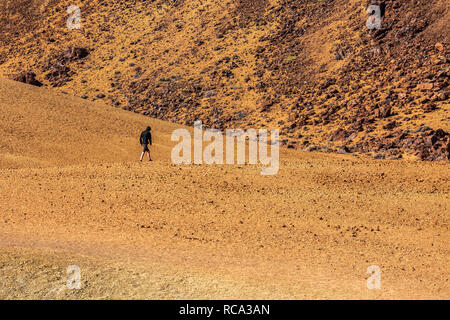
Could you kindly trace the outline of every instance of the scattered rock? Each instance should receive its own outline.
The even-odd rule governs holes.
[[[375,116],[378,118],[387,118],[391,116],[392,116],[392,110],[390,106],[383,106],[375,111]]]
[[[341,128],[333,132],[329,138],[329,141],[336,141],[345,140],[349,135],[347,131]]]
[[[89,50],[85,48],[79,47],[68,47],[63,51],[62,56],[65,61],[65,62],[74,61],[87,57],[89,53]]]
[[[70,81],[70,68],[62,64],[58,63],[51,66],[50,71],[50,72],[46,74],[45,78],[50,81],[53,87],[58,87],[63,85],[68,81]]]
[[[342,147],[338,149],[337,153],[340,154],[345,154],[350,153],[350,151],[347,146],[342,146]]]
[[[16,81],[24,83],[31,85],[38,86],[42,86],[42,83],[37,80],[36,79],[36,74],[32,72],[23,71],[15,75],[12,75],[8,78],[14,81]]]
[[[423,91],[425,91],[432,90],[433,88],[433,83],[421,83],[416,86],[416,89]]]
[[[396,121],[391,121],[393,122],[390,122],[384,126],[382,127],[387,130],[391,130],[397,127],[397,125],[398,125]]]
[[[436,42],[435,47],[438,51],[444,51],[444,45],[441,43],[437,43]]]

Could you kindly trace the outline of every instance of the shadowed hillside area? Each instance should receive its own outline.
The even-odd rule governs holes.
[[[446,0],[417,1],[295,0],[227,0],[85,1],[80,4],[82,23],[80,30],[69,30],[66,25],[70,1],[37,0],[31,1],[7,0],[2,2],[1,19],[0,75],[7,77],[23,72],[33,72],[40,83],[89,100],[104,100],[110,105],[176,123],[192,125],[195,120],[202,120],[207,126],[220,129],[237,127],[246,128],[257,127],[280,128],[284,146],[315,151],[350,153],[366,153],[377,158],[396,159],[403,157],[427,160],[448,160],[450,155],[448,86],[449,74],[449,6]],[[366,10],[371,3],[383,7],[381,29],[370,30],[365,26],[369,16]]]
[[[82,29],[67,29],[69,0],[4,0],[0,5],[0,299],[449,299],[450,177],[449,92],[448,1],[258,0],[84,1],[80,4]],[[261,164],[176,165],[171,157],[175,143],[170,140],[175,129],[186,128],[192,133],[194,120],[202,120],[205,128],[280,129],[281,140],[279,171],[273,175],[260,175]],[[139,134],[149,124],[153,130],[152,161],[140,162]],[[372,2],[384,10],[381,29],[367,30],[367,8]],[[77,266],[81,272],[80,290],[68,288],[68,266]],[[368,287],[371,265],[381,271],[380,289]]]

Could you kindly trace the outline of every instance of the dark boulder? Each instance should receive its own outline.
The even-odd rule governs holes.
[[[79,47],[68,47],[62,52],[61,57],[65,62],[69,62],[79,60],[88,56],[89,52],[89,50],[85,48]]]
[[[10,76],[9,79],[20,82],[36,86],[42,86],[42,83],[35,79],[36,75],[36,73],[24,71],[17,74],[13,75]]]

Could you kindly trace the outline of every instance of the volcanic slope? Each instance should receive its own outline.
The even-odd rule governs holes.
[[[34,298],[40,299],[177,298],[270,298],[333,298],[356,299],[407,298],[450,299],[449,280],[449,163],[428,163],[373,160],[346,155],[311,153],[282,149],[279,174],[272,176],[261,176],[257,167],[249,165],[173,165],[170,160],[170,134],[177,127],[172,124],[56,92],[7,80],[0,81],[0,299]],[[137,161],[140,149],[136,138],[148,123],[152,126],[155,139],[152,163]],[[81,270],[82,290],[69,290],[66,286],[68,265],[78,265]],[[381,290],[368,290],[366,269],[373,264],[381,268]]]
[[[283,143],[297,149],[317,149],[329,152],[343,149],[353,153],[364,153],[388,159],[412,156],[424,160],[450,160],[449,78],[450,72],[449,28],[450,12],[447,0],[360,1],[354,0],[159,0],[85,1],[79,4],[81,12],[81,29],[67,29],[68,9],[74,2],[67,0],[4,0],[0,5],[0,75],[6,78],[22,72],[35,72],[38,82],[89,100],[104,100],[111,105],[160,119],[188,125],[200,118],[206,126],[220,129],[236,127],[251,128],[258,127],[279,128]],[[369,4],[377,4],[385,9],[380,30],[368,30],[366,23],[369,17],[367,11]]]

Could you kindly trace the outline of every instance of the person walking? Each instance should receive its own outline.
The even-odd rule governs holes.
[[[140,138],[140,143],[143,148],[142,155],[141,153],[140,161],[142,162],[144,155],[147,151],[148,155],[149,161],[152,161],[150,154],[150,150],[148,146],[150,145],[151,147],[152,143],[151,127],[149,126],[141,133]]]

